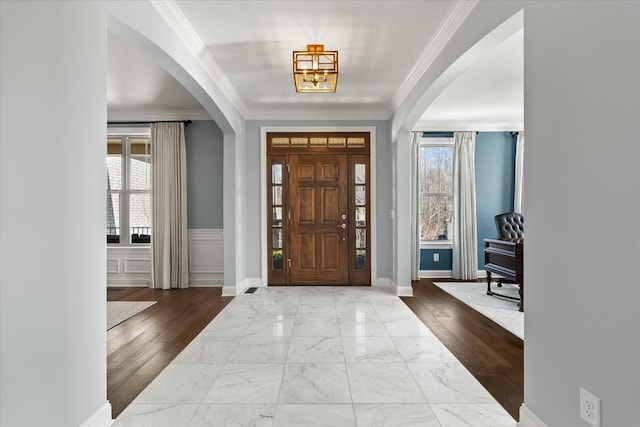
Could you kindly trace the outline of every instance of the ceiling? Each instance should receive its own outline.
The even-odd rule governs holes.
[[[461,3],[449,1],[235,1],[177,1],[173,18],[192,27],[203,49],[202,54],[219,69],[227,86],[226,92],[246,118],[284,118],[305,112],[309,117],[335,115],[338,119],[353,110],[373,119],[389,119],[410,88],[421,61],[459,12]],[[522,123],[523,80],[522,35],[521,31],[495,48],[465,71],[438,96],[419,121],[424,126],[453,126],[457,123],[472,123],[496,127],[498,123]],[[161,120],[172,115],[196,119],[208,117],[198,102],[171,76],[141,52],[113,34],[108,35],[108,103],[109,117],[152,113]],[[325,45],[326,50],[339,50],[340,70],[337,92],[333,94],[301,94],[295,92],[292,74],[292,52],[316,43]]]

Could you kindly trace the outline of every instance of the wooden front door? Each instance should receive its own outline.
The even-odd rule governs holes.
[[[348,208],[347,166],[348,155],[301,154],[290,156],[290,198],[291,214],[289,239],[292,253],[290,271],[290,284],[331,284],[342,285],[348,283],[348,240],[349,229],[347,224]]]
[[[370,192],[369,151],[370,135],[364,132],[292,133],[267,133],[267,214],[270,219],[266,229],[270,244],[267,248],[268,270],[268,284],[273,285],[371,285]]]

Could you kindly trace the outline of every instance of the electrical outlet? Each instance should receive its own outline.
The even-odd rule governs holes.
[[[580,412],[581,418],[587,422],[594,427],[601,427],[601,400],[588,391],[581,387],[580,388]]]
[[[439,253],[433,253],[433,261],[435,262],[439,262]]]

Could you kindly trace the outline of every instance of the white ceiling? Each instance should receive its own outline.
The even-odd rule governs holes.
[[[389,118],[410,86],[421,60],[459,11],[460,4],[449,1],[177,1],[179,19],[191,26],[205,48],[204,55],[209,55],[229,83],[227,89],[248,118],[284,118],[289,113],[309,112],[309,117],[333,111],[338,119],[347,111],[356,110],[373,118]],[[493,123],[522,122],[522,31],[504,42],[451,83],[427,110],[419,123],[450,124],[454,122]],[[203,118],[202,107],[173,77],[117,36],[110,34],[108,55],[108,115],[121,117],[137,112],[156,113],[160,119],[172,114],[180,117]],[[292,74],[292,52],[316,43],[324,44],[327,50],[339,50],[340,68],[337,92],[333,94],[300,94],[295,92]]]
[[[496,47],[466,70],[444,90],[426,110],[416,127],[423,130],[522,130],[524,114],[524,80],[523,36],[524,30],[520,30]]]

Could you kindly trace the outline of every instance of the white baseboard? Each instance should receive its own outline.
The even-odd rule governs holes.
[[[104,405],[103,405],[93,414],[82,423],[79,427],[108,427],[113,424],[111,403],[107,401]]]
[[[150,287],[149,279],[132,279],[126,278],[118,279],[108,278],[107,288],[114,288],[137,287]]]
[[[373,286],[384,286],[389,287],[396,296],[402,296],[413,297],[413,290],[411,284],[403,286],[397,285],[392,279],[388,278],[379,278],[374,281]]]
[[[371,286],[376,287],[390,287],[390,279],[386,278],[373,278],[372,281]]]
[[[261,278],[257,277],[258,278],[247,278],[246,280],[248,284],[248,287],[260,287],[267,286],[267,284],[263,282]]]
[[[189,287],[223,287],[224,281],[223,272],[189,272]]]
[[[420,270],[419,274],[421,278],[453,278],[452,270]],[[478,279],[485,279],[487,276],[485,270],[478,270],[477,275]],[[498,279],[503,277],[494,273],[491,277]]]
[[[413,289],[411,285],[409,284],[410,285],[402,286],[396,286],[396,295],[400,297],[402,296],[405,297],[413,297]]]
[[[419,275],[420,278],[451,278],[452,276],[452,271],[450,270],[420,270]]]
[[[259,287],[264,286],[262,282],[261,278],[247,278],[234,286],[223,286],[222,291],[222,296],[235,296],[243,293],[250,287]]]
[[[519,414],[520,416],[520,420],[517,425],[520,427],[548,427],[546,423],[545,423],[535,414],[523,403],[520,408]]]

